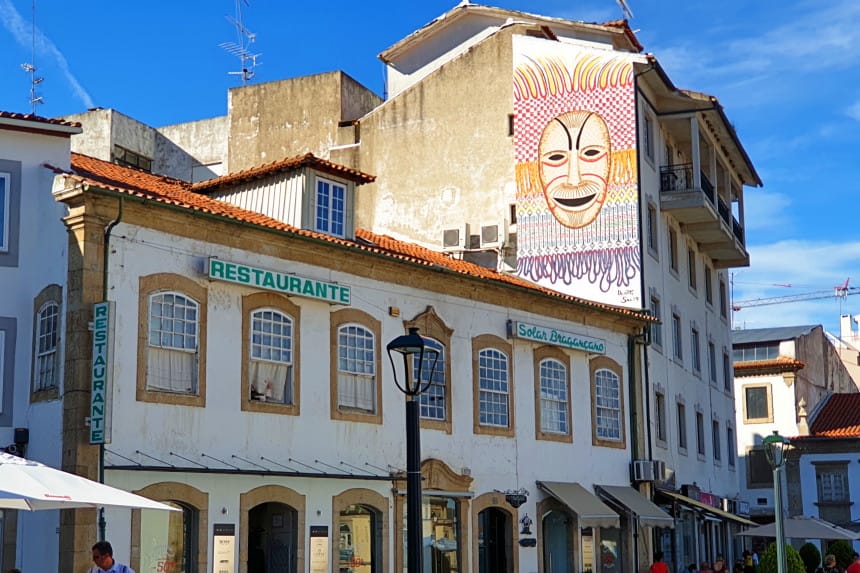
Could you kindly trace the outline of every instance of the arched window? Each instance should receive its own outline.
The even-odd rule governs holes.
[[[57,387],[57,372],[58,368],[57,347],[60,317],[58,303],[52,300],[43,304],[38,311],[36,319],[37,327],[35,345],[34,391],[38,392]]]
[[[146,381],[148,389],[180,393],[193,394],[198,393],[198,360],[199,304],[193,299],[179,292],[156,292],[149,296],[148,341]]]
[[[250,393],[249,400],[287,404],[293,404],[293,354],[294,324],[291,317],[275,309],[264,308],[252,311],[250,323],[250,354],[248,364],[248,376]]]
[[[567,434],[570,430],[570,423],[568,417],[568,378],[566,365],[555,359],[544,359],[539,364],[540,405],[540,424],[541,432],[557,434]]]

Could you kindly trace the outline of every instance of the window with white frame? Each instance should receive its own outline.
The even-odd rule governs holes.
[[[708,345],[709,371],[711,383],[716,384],[717,382],[717,373],[716,352],[715,343],[709,340]]]
[[[643,130],[643,146],[645,153],[645,155],[648,159],[653,161],[654,157],[654,122],[650,115],[646,114],[644,115]]]
[[[647,211],[646,229],[647,233],[647,246],[655,255],[658,251],[658,247],[659,243],[658,238],[658,219],[656,206],[648,202]]]
[[[682,337],[682,330],[681,319],[678,314],[673,313],[672,318],[673,349],[673,354],[676,359],[680,360],[683,358]]]
[[[852,502],[850,496],[847,462],[837,463],[815,464],[818,499],[816,504],[821,518],[836,524],[848,524],[851,520],[851,508]]]
[[[709,305],[713,303],[713,288],[712,281],[713,283],[712,271],[709,265],[706,264],[704,268],[705,294],[706,301]]]
[[[659,442],[667,442],[666,408],[665,394],[658,392],[655,395],[655,415],[656,437]]]
[[[199,303],[181,292],[156,292],[149,296],[148,306],[149,310],[146,380],[147,389],[171,392],[193,394],[198,393],[198,369],[199,347],[198,343],[199,321]]]
[[[712,424],[712,431],[713,453],[713,457],[715,462],[721,462],[721,444],[720,426],[719,421],[713,419]]]
[[[701,373],[700,339],[699,330],[695,326],[691,328],[691,352],[692,364],[694,372]]]
[[[558,360],[552,359],[540,360],[539,367],[540,401],[540,427],[542,432],[558,434],[565,434],[569,433],[568,406],[568,376],[566,366]]]
[[[662,338],[662,333],[663,331],[662,322],[653,322],[651,325],[651,343],[661,348],[663,343]],[[662,321],[661,301],[658,297],[652,296],[650,300],[650,305],[651,315]]]
[[[340,237],[344,237],[346,225],[346,198],[347,190],[345,185],[334,181],[318,177],[316,181],[316,201],[315,224],[314,228],[316,231]]]
[[[11,178],[8,173],[0,173],[0,252],[5,252],[9,250],[10,205],[10,201],[11,191],[10,186]]]
[[[598,439],[618,441],[622,440],[621,427],[621,393],[619,376],[611,370],[603,368],[596,371],[594,377],[595,392],[596,430]]]
[[[425,348],[436,352],[425,352],[421,369],[422,382],[426,384],[429,379],[428,387],[419,397],[420,417],[426,419],[444,421],[446,417],[446,384],[445,375],[446,371],[445,362],[445,349],[441,342],[424,336]],[[415,354],[413,358],[413,377],[417,375],[419,368],[419,354]]]
[[[36,320],[37,329],[35,339],[34,391],[41,391],[57,387],[58,356],[57,347],[60,320],[59,307],[56,301],[51,300],[44,303],[38,310]]]
[[[697,273],[696,254],[692,247],[688,247],[688,279],[690,288],[695,291],[697,288]]]
[[[696,412],[696,427],[697,449],[697,454],[701,456],[705,456],[705,443],[704,420],[704,416],[702,412]]]
[[[677,231],[670,225],[668,233],[668,249],[670,266],[671,270],[677,273],[679,268],[678,242]]]
[[[372,413],[376,411],[377,405],[375,341],[374,333],[358,324],[346,324],[338,327],[338,406],[342,409],[352,409]]]
[[[731,468],[735,467],[736,461],[736,451],[735,436],[734,431],[732,427],[727,427],[727,460],[728,464]]]
[[[271,308],[262,308],[251,311],[250,346],[248,371],[248,378],[250,393],[250,400],[280,404],[294,404],[293,379],[293,354],[294,322],[291,316]]]
[[[719,288],[720,310],[721,317],[726,318],[728,309],[728,297],[726,285],[725,281],[721,277],[719,283]]]
[[[677,419],[678,441],[678,445],[679,449],[686,451],[687,447],[687,432],[686,409],[683,403],[677,402]]]
[[[508,355],[494,348],[484,348],[479,351],[478,356],[479,425],[509,428],[509,391],[508,368]]]

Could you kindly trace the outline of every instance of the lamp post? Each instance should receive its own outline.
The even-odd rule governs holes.
[[[781,482],[781,475],[785,460],[785,450],[789,443],[788,439],[780,435],[775,429],[772,434],[761,441],[765,447],[765,454],[773,472],[775,527],[777,551],[777,573],[785,573],[786,566],[785,557],[785,544]]]
[[[407,500],[407,573],[422,573],[423,562],[422,557],[422,504],[420,456],[419,396],[430,386],[439,353],[435,349],[427,347],[424,340],[418,333],[418,328],[411,327],[408,334],[397,337],[386,346],[392,368],[395,384],[406,397]],[[400,353],[403,358],[403,382],[398,380],[397,369],[392,352]],[[426,382],[422,382],[422,372],[426,353],[434,357]],[[416,361],[410,368],[410,360]]]

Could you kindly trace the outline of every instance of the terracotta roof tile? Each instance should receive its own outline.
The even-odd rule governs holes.
[[[810,437],[831,437],[835,438],[852,437],[860,437],[860,393],[853,393],[849,394],[840,393],[831,394],[811,425],[810,430]]]
[[[64,120],[44,117],[32,114],[24,114],[12,112],[0,111],[0,118],[20,120],[55,125],[70,127],[81,127],[81,122],[69,122]]]
[[[805,367],[805,363],[790,357],[784,356],[780,356],[774,359],[734,362],[733,367],[737,376],[751,376],[763,374],[770,374],[788,372],[795,372]]]
[[[620,28],[624,33],[633,46],[637,48],[639,52],[643,52],[644,46],[639,41],[626,19],[618,20],[605,22],[601,24],[602,26]]]
[[[71,158],[72,172],[48,165],[56,173],[74,182],[109,190],[122,194],[222,217],[240,222],[311,238],[360,251],[371,253],[411,263],[526,289],[585,307],[641,321],[655,321],[646,313],[582,299],[554,291],[534,284],[517,277],[507,275],[464,261],[452,259],[443,253],[361,229],[356,230],[357,241],[348,240],[291,226],[265,215],[240,208],[225,202],[196,193],[189,183],[118,165],[73,152]]]
[[[283,159],[194,184],[193,191],[207,193],[219,188],[257,179],[307,166],[312,167],[320,171],[339,176],[352,180],[358,185],[373,182],[376,177],[352,168],[334,163],[315,156],[311,153]]]

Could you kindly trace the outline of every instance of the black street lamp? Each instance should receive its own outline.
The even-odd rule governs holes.
[[[790,443],[788,439],[779,435],[778,431],[774,430],[772,435],[763,439],[762,443],[765,447],[765,455],[773,471],[775,526],[777,553],[777,573],[785,573],[785,542],[781,482],[781,474],[785,461],[785,449]]]
[[[422,491],[421,493],[419,395],[429,388],[439,354],[435,349],[427,347],[425,341],[418,333],[418,328],[411,327],[408,334],[397,337],[386,346],[392,368],[395,384],[406,397],[407,498],[407,573],[422,573],[423,562],[422,557]],[[392,351],[402,354],[404,363],[403,384],[399,381]],[[425,354],[433,355],[433,361],[425,383],[422,377]]]

